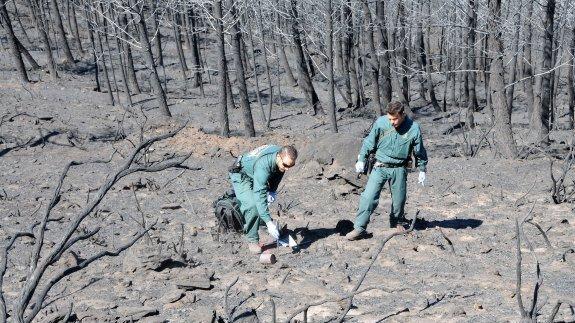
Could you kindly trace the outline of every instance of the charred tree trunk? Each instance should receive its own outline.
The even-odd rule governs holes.
[[[147,67],[151,73],[151,83],[154,91],[156,95],[158,104],[161,112],[164,116],[170,117],[172,116],[167,103],[167,99],[158,74],[154,60],[151,45],[149,41],[147,29],[143,8],[141,6],[137,15],[138,30],[140,37],[140,42],[142,43],[144,58],[146,62]]]
[[[421,19],[416,24],[415,30],[415,34],[413,46],[415,51],[416,58],[416,62],[418,66],[419,70],[416,76],[418,81],[419,94],[421,99],[426,106],[428,103],[425,92],[426,92],[426,80],[425,76],[426,59],[424,42],[423,29]],[[408,37],[411,39],[411,36]]]
[[[126,73],[134,94],[140,94],[141,90],[138,83],[137,76],[135,70],[132,51],[131,46],[129,42],[125,42],[124,45],[125,53]],[[119,20],[119,24],[122,28],[128,32],[128,23],[126,15],[122,13]]]
[[[559,88],[559,81],[561,78],[561,73],[562,69],[559,67],[563,65],[561,62],[563,55],[562,56],[563,45],[565,42],[565,32],[560,32],[561,27],[556,29],[557,34],[554,38],[554,48],[557,48],[553,52],[552,66],[554,67],[551,71],[551,89],[552,91],[550,109],[550,129],[557,129],[558,124],[557,119],[557,95]]]
[[[32,44],[32,42],[30,39],[26,29],[23,24],[21,20],[21,15],[18,10],[18,5],[17,7],[16,1],[11,1],[13,2],[14,10],[14,16],[18,24],[19,25],[23,35],[28,44]]]
[[[182,41],[180,23],[180,17],[178,12],[174,11],[172,14],[172,19],[174,38],[175,43],[181,70],[183,82],[184,82],[184,93],[187,92],[187,73],[188,67],[186,61],[184,52],[182,46]]]
[[[517,12],[517,20],[515,34],[514,33],[513,50],[512,48],[513,58],[511,64],[510,80],[509,81],[510,85],[507,91],[507,104],[509,111],[510,115],[512,114],[513,106],[515,85],[517,74],[517,63],[519,40],[519,33],[520,29],[519,26],[521,19],[521,6]]]
[[[527,14],[524,27],[525,29],[525,43],[523,53],[523,77],[526,78],[524,82],[524,90],[526,97],[526,101],[528,116],[531,118],[533,112],[534,102],[533,75],[532,52],[532,25],[533,1],[527,1]]]
[[[37,62],[32,56],[28,50],[15,35],[14,37],[15,43],[23,58],[31,65],[31,69],[34,70],[41,69],[41,67]],[[0,26],[2,26],[1,22],[1,18],[0,21]]]
[[[477,5],[475,0],[469,0],[468,7],[468,32],[467,37],[468,57],[466,58],[468,61],[467,67],[469,71],[467,74],[468,85],[468,96],[467,107],[468,111],[467,116],[468,125],[473,128],[474,122],[473,113],[478,109],[478,102],[476,92],[476,78],[477,74],[475,70],[476,68],[476,52],[475,47],[477,20]]]
[[[101,93],[101,89],[99,73],[99,68],[97,56],[96,42],[94,38],[94,28],[90,14],[88,8],[88,4],[85,4],[84,9],[85,19],[86,19],[89,38],[92,49],[92,57],[95,68],[96,91]]]
[[[103,43],[101,38],[102,38],[99,31],[96,31],[96,35],[99,54],[98,52],[95,57],[101,57],[102,63],[102,69],[104,73],[104,79],[106,86],[109,102],[112,106],[116,103],[113,94],[112,88],[111,86],[109,74],[106,62]],[[98,14],[95,14],[94,17],[96,25],[100,25]]]
[[[265,37],[265,33],[262,18],[263,20],[260,1],[258,0],[257,10],[257,19],[260,31],[262,51],[263,51],[265,67],[267,79],[269,90],[268,113],[266,123],[266,128],[270,128],[272,108],[273,104],[274,95],[272,82],[270,68],[268,60],[268,51],[266,47]]]
[[[283,35],[280,34],[277,36],[278,40],[278,47],[279,45],[278,51],[279,57],[285,73],[288,79],[288,83],[295,87],[298,83],[294,76],[288,60],[286,54],[285,47],[283,39]],[[281,31],[280,16],[276,12],[277,28]]]
[[[310,77],[312,78],[316,75],[314,63],[307,45],[307,43],[305,35],[301,39],[300,37],[301,41],[304,55]]]
[[[306,66],[305,57],[300,36],[297,7],[296,0],[291,0],[291,8],[292,22],[291,27],[292,35],[295,47],[296,61],[299,73],[298,78],[298,84],[303,91],[307,101],[311,106],[313,110],[313,115],[320,114],[325,114],[313,85],[312,81]]]
[[[45,28],[44,15],[38,15],[33,12],[38,12],[36,5],[30,0],[28,0],[28,4],[33,14],[32,16],[37,30],[40,37],[42,41],[43,48],[46,55],[46,59],[48,64],[48,70],[53,80],[54,79],[58,79],[59,77],[57,70],[55,61],[53,55],[51,46],[49,38]]]
[[[22,57],[21,53],[18,47],[17,39],[14,33],[13,29],[8,13],[5,0],[0,0],[0,14],[3,21],[8,34],[8,38],[12,52],[12,55],[19,75],[22,82],[30,82],[27,73]]]
[[[121,36],[117,26],[120,26],[120,20],[119,16],[115,17],[109,17],[117,21],[117,25],[112,26],[114,32],[116,43],[116,47],[117,55],[121,71],[122,82],[123,82],[126,93],[126,97],[129,107],[133,105],[130,89],[129,90],[128,78],[126,69],[126,65],[122,57],[122,51],[124,51],[124,47],[121,40]]]
[[[251,109],[248,95],[241,50],[242,34],[240,29],[234,0],[229,0],[229,6],[233,21],[231,33],[232,35],[232,47],[236,73],[236,81],[239,89],[240,103],[243,112],[245,135],[248,137],[255,137],[255,131]]]
[[[364,13],[365,20],[364,23],[364,29],[368,47],[370,57],[367,63],[371,72],[373,89],[372,92],[375,112],[380,115],[383,115],[384,113],[381,103],[380,97],[379,76],[379,63],[377,58],[377,54],[374,42],[373,22],[367,0],[362,0],[362,6]]]
[[[64,28],[61,16],[57,2],[57,0],[51,0],[52,11],[55,18],[56,27],[61,40],[63,50],[67,61],[72,63],[75,61],[72,52],[71,52]]]
[[[256,94],[257,100],[261,110],[261,116],[263,124],[267,124],[266,116],[264,108],[262,101],[260,87],[259,82],[260,82],[258,73],[256,55],[256,51],[255,44],[253,38],[254,34],[251,27],[250,19],[246,19],[246,23],[248,30],[250,44],[251,50],[251,55],[253,67],[253,73],[255,81],[256,89]]]
[[[185,11],[185,18],[189,28],[187,33],[190,50],[193,71],[192,69],[193,76],[192,79],[192,87],[196,88],[200,86],[202,82],[202,70],[200,58],[199,47],[199,38],[198,34],[196,30],[196,20],[195,13],[191,7]]]
[[[106,47],[107,52],[110,64],[110,68],[112,73],[112,79],[116,93],[118,104],[120,104],[119,89],[115,71],[114,61],[112,56],[109,38],[108,25],[108,19],[106,19],[106,13],[110,13],[110,5],[108,4],[105,11],[102,3],[100,3],[100,7],[103,17],[104,36]],[[103,54],[103,47],[102,52]]]
[[[349,2],[342,3],[342,7],[340,19],[342,27],[341,41],[342,53],[342,73],[343,77],[344,89],[345,96],[349,99],[348,101],[350,102],[349,107],[358,107],[357,102],[353,98],[358,96],[352,96],[351,77],[350,65],[351,57],[352,34],[353,32],[352,26],[352,22],[348,21],[349,17],[351,20],[351,11],[348,6]]]
[[[424,51],[421,58],[425,71],[426,75],[426,79],[427,91],[429,94],[430,100],[433,107],[436,112],[440,112],[442,110],[440,106],[436,97],[435,90],[435,86],[433,82],[432,75],[432,65],[424,45]],[[428,50],[430,48],[429,41],[428,37],[426,46]],[[423,38],[423,34],[422,35]]]
[[[150,6],[152,17],[153,39],[155,53],[152,55],[158,60],[157,65],[163,67],[164,65],[162,45],[162,37],[159,22],[157,10],[157,0],[150,0]]]
[[[345,32],[343,44],[343,52],[345,68],[347,72],[348,79],[345,81],[350,85],[346,85],[349,89],[349,91],[353,109],[357,109],[363,107],[363,103],[361,89],[358,78],[356,67],[354,49],[354,31],[353,18],[351,8],[351,1],[348,0],[346,4],[343,8],[343,18],[345,25]]]
[[[335,91],[334,78],[334,64],[333,41],[333,21],[332,17],[333,11],[332,4],[332,0],[328,0],[327,17],[327,39],[328,69],[328,80],[329,84],[328,88],[329,104],[329,108],[330,119],[332,126],[332,131],[337,134],[338,131],[336,113]]]
[[[79,51],[83,53],[84,52],[84,48],[83,48],[79,31],[79,28],[76,14],[76,10],[75,8],[76,6],[73,2],[71,5],[70,17],[69,18],[71,21],[71,31]]]
[[[574,129],[575,117],[575,86],[574,82],[575,66],[575,25],[572,30],[572,36],[570,48],[570,52],[571,62],[568,66],[568,82],[567,82],[569,98],[569,109],[568,113],[569,119],[568,123],[569,125],[569,129]]]
[[[532,126],[538,133],[538,142],[544,146],[549,146],[549,121],[551,105],[551,98],[552,94],[551,81],[552,74],[549,72],[552,68],[553,54],[553,45],[555,4],[555,0],[548,0],[545,9],[545,13],[543,17],[543,46],[542,75],[537,77],[538,91],[537,96],[535,100],[534,109],[531,121]]]
[[[489,39],[489,47],[494,56],[491,63],[490,78],[490,92],[495,114],[494,116],[495,144],[500,154],[507,158],[517,158],[517,148],[513,136],[511,124],[511,116],[508,109],[504,87],[504,81],[503,48],[501,37],[502,37],[500,21],[501,11],[501,0],[491,0],[489,6],[490,12],[488,29],[492,32]]]
[[[410,101],[409,90],[409,84],[408,73],[409,59],[407,47],[406,31],[407,25],[406,26],[405,10],[403,0],[398,0],[399,31],[399,37],[398,41],[400,44],[400,50],[399,59],[397,59],[398,64],[401,74],[401,100],[403,104],[406,108],[409,108]]]
[[[376,4],[376,8],[377,24],[381,39],[380,47],[382,52],[380,63],[380,72],[382,81],[381,84],[382,96],[381,98],[383,107],[386,108],[388,104],[392,99],[392,95],[393,91],[391,75],[389,50],[388,37],[388,32],[385,17],[385,0],[378,0]]]
[[[226,81],[227,67],[225,48],[224,29],[222,17],[222,0],[214,0],[213,13],[215,19],[217,39],[218,53],[219,81],[219,95],[220,117],[220,124],[221,128],[220,133],[222,137],[229,137],[230,133],[229,125],[227,99],[227,90],[228,82]]]
[[[436,98],[435,92],[435,88],[432,77],[432,63],[429,57],[429,53],[431,52],[430,42],[431,34],[431,30],[429,26],[427,28],[427,39],[426,44],[423,43],[424,39],[424,36],[422,32],[420,33],[421,39],[420,38],[421,45],[423,52],[422,62],[425,68],[427,79],[427,90],[429,94],[431,103],[433,107],[436,112],[441,112],[442,110]],[[431,16],[431,8],[430,1],[428,1],[428,15]]]

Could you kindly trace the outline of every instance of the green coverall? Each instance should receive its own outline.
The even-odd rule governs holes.
[[[400,221],[404,220],[404,209],[406,197],[407,177],[407,171],[405,164],[412,151],[416,158],[416,165],[420,171],[425,172],[427,163],[427,155],[424,147],[419,124],[406,117],[398,129],[394,128],[387,116],[381,116],[375,122],[369,134],[363,141],[358,160],[365,162],[369,154],[375,152],[375,157],[378,162],[387,164],[395,167],[374,167],[370,175],[364,191],[361,196],[358,210],[354,224],[354,229],[360,232],[365,231],[371,215],[379,203],[380,194],[384,184],[389,180],[391,189],[392,203],[390,217],[390,227],[394,227]]]
[[[267,202],[267,191],[275,192],[284,174],[279,169],[276,162],[277,153],[281,150],[281,146],[271,145],[265,145],[255,149],[248,153],[243,155],[240,160],[241,166],[241,170],[237,173],[229,173],[231,182],[240,206],[240,210],[245,219],[244,231],[249,242],[254,243],[259,242],[259,237],[258,230],[261,223],[271,221],[271,217]]]

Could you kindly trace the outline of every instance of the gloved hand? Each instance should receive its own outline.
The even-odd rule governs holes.
[[[273,220],[269,220],[271,221],[266,222],[267,230],[268,228],[268,232],[275,240],[279,239],[279,232],[277,227],[274,223]]]
[[[421,171],[419,172],[418,183],[419,183],[423,186],[425,186],[426,174],[425,172]]]
[[[272,203],[276,200],[277,194],[277,192],[269,191],[267,193],[267,201],[268,205]]]
[[[361,161],[358,160],[355,165],[355,169],[356,173],[363,173],[365,169],[365,162]]]

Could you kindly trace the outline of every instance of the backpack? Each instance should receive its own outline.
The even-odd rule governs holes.
[[[218,232],[243,232],[244,223],[245,223],[243,215],[241,213],[238,201],[233,190],[231,190],[224,193],[225,194],[212,203],[216,219]]]

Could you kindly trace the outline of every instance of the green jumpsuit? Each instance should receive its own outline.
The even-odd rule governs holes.
[[[241,212],[245,219],[244,231],[249,242],[254,243],[259,242],[259,237],[258,230],[261,223],[271,221],[271,216],[268,208],[267,199],[267,191],[275,192],[284,174],[279,169],[276,162],[277,153],[281,150],[281,146],[271,145],[264,145],[253,150],[240,158],[241,168],[239,172],[229,174],[234,191],[239,202]]]
[[[365,162],[369,154],[375,152],[375,157],[378,162],[386,165],[373,168],[361,198],[354,225],[355,230],[361,232],[365,231],[371,216],[378,204],[381,191],[385,182],[390,181],[392,201],[390,216],[390,227],[394,227],[400,221],[404,220],[404,209],[406,197],[407,171],[405,164],[412,152],[416,158],[416,165],[420,171],[426,172],[427,158],[419,125],[407,116],[398,129],[394,128],[387,116],[381,116],[375,121],[369,134],[363,141],[358,160]]]

